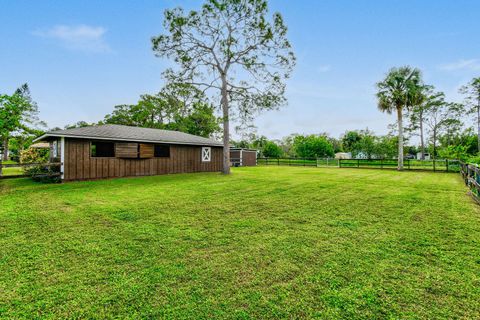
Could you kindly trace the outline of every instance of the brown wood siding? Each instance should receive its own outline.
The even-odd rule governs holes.
[[[64,176],[66,181],[71,180],[81,180],[133,176],[156,175],[172,173],[203,172],[217,172],[222,170],[222,147],[212,147],[211,162],[201,162],[201,146],[170,145],[170,157],[165,157],[142,159],[122,158],[116,157],[109,158],[91,157],[90,146],[90,141],[78,139],[67,139],[65,141],[65,153]]]
[[[154,156],[154,145],[152,144],[139,144],[139,157],[142,158],[153,158]]]
[[[116,143],[115,146],[115,156],[119,158],[137,158],[138,154],[138,143]]]
[[[236,162],[240,161],[240,151],[238,150],[231,150],[230,153],[230,158],[231,160]]]
[[[244,150],[242,153],[242,166],[254,166],[256,165],[256,161],[257,155],[256,151],[248,151]]]
[[[230,157],[232,162],[241,163],[242,166],[255,166],[256,164],[257,153],[253,150],[242,150],[244,151],[236,150],[230,150]]]

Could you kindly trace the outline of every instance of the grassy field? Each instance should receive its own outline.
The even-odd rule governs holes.
[[[219,318],[256,319],[260,318],[389,319],[431,319],[478,318],[480,314],[480,208],[469,198],[458,174],[374,170],[264,166],[253,168],[236,168],[230,177],[214,174],[189,174],[58,184],[38,184],[26,179],[0,181],[0,318],[193,318],[198,319]]]

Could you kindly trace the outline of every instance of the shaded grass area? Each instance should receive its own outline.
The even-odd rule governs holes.
[[[23,175],[24,173],[24,172],[22,167],[8,167],[6,168],[2,168],[2,174],[6,176],[9,175]],[[10,160],[6,160],[8,161],[3,161],[2,164],[6,164],[13,165],[11,164],[16,164],[18,163]]]
[[[2,168],[2,174],[6,176],[9,175],[23,175],[24,173],[24,171],[22,167],[8,167],[6,168]]]
[[[458,174],[323,168],[254,167],[234,169],[231,177],[214,174],[189,174],[48,185],[34,183],[27,179],[0,181],[0,318],[242,318],[306,318],[315,317],[331,319],[414,318],[477,318],[480,312],[480,209],[469,198]]]

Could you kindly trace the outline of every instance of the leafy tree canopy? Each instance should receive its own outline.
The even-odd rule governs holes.
[[[291,45],[286,36],[287,30],[282,17],[279,13],[274,13],[272,17],[268,16],[267,0],[207,0],[200,10],[187,12],[180,8],[165,11],[164,27],[166,32],[152,39],[153,49],[157,56],[171,59],[176,63],[177,69],[169,69],[163,74],[170,82],[177,83],[190,84],[209,92],[220,104],[222,112],[224,152],[223,173],[229,173],[230,167],[229,161],[230,117],[235,116],[244,121],[251,121],[256,113],[262,110],[270,110],[285,104],[285,80],[289,77],[295,63],[295,58],[291,49]]]
[[[293,146],[298,156],[304,158],[313,158],[320,157],[318,158],[334,157],[334,149],[332,145],[325,136],[312,135],[304,136],[299,135],[294,138],[294,142]]]
[[[480,150],[480,77],[472,79],[468,84],[460,88],[460,92],[465,95],[465,101],[464,103],[467,108],[467,112],[471,114],[475,114],[476,118],[477,132],[477,149]]]
[[[64,129],[68,129],[79,128],[86,127],[94,125],[94,123],[89,123],[85,121],[79,121],[73,124],[70,124],[65,126]],[[58,129],[60,129],[59,127]]]
[[[8,152],[9,140],[16,135],[20,135],[33,134],[37,126],[44,124],[38,120],[38,107],[31,97],[31,96],[28,84],[24,84],[11,95],[4,94],[0,94],[0,149],[4,148],[4,157],[5,159]]]
[[[174,130],[202,136],[209,137],[216,133],[220,130],[219,124],[220,120],[215,116],[214,109],[202,92],[191,86],[169,84],[158,93],[154,95],[146,94],[142,95],[137,104],[131,105],[117,105],[112,113],[105,116],[103,123],[116,124],[162,129]]]
[[[271,141],[267,141],[262,150],[261,151],[262,155],[265,157],[269,157],[278,158],[282,156],[283,156],[283,151],[280,146],[278,146],[275,142]]]

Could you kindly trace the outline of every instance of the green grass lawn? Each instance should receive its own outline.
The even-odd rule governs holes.
[[[231,177],[213,173],[189,174],[57,184],[41,184],[22,179],[0,181],[0,318],[185,318],[196,319],[223,318],[256,319],[260,318],[429,319],[479,318],[480,311],[480,207],[471,200],[458,174],[350,169],[264,166],[234,169]]]

